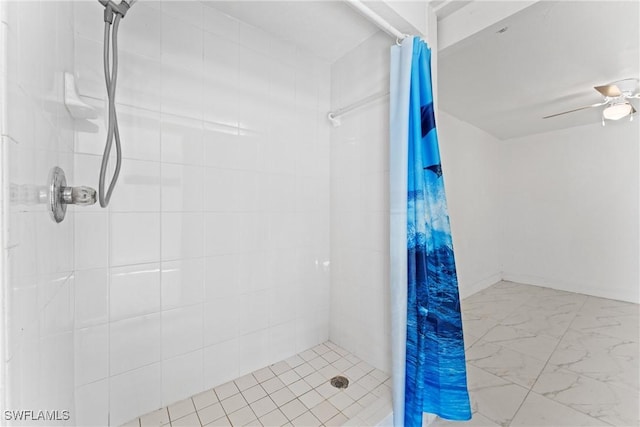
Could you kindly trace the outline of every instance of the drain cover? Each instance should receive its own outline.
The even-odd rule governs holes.
[[[330,381],[331,385],[339,389],[343,389],[347,388],[349,384],[349,380],[346,377],[342,376],[334,376]]]

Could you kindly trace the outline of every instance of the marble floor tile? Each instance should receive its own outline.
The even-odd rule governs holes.
[[[571,325],[571,329],[586,333],[592,332],[613,337],[636,342],[640,340],[639,331],[639,318],[637,314],[627,314],[623,309],[619,312],[615,310],[608,310],[596,309],[592,312],[588,311],[583,311],[579,312]]]
[[[599,426],[608,426],[609,424],[568,407],[533,392],[530,392],[518,412],[509,425],[514,427],[519,426],[541,427],[545,426],[554,427]]]
[[[628,426],[639,425],[640,421],[639,416],[640,393],[629,389],[620,387],[577,374],[554,365],[549,364],[545,368],[534,386],[532,390],[541,395],[592,417],[616,426]]]
[[[482,337],[490,330],[498,324],[498,320],[490,319],[475,318],[472,316],[463,314],[463,331],[464,335],[472,335],[478,337]]]
[[[507,425],[517,412],[527,394],[527,389],[518,385],[506,381],[501,384],[488,385],[474,390],[470,390],[470,398],[473,412],[478,413],[495,423],[499,425]]]
[[[532,386],[545,365],[545,362],[527,355],[504,347],[489,343],[480,338],[466,353],[468,364],[476,366],[501,378],[520,385],[528,389]]]
[[[549,288],[549,287],[530,285],[524,285],[527,289],[531,288],[532,294],[534,291],[537,295],[542,297],[547,296],[555,296],[559,297],[568,296],[585,296],[587,295],[567,291],[558,289]]]
[[[471,333],[464,333],[464,340],[465,350],[468,350],[474,343],[478,341],[479,337]]]
[[[467,386],[470,391],[478,391],[483,389],[483,388],[507,384],[510,382],[499,377],[473,365],[467,364]]]
[[[634,315],[637,317],[640,315],[640,305],[627,302],[614,300],[589,296],[582,309],[581,312],[587,313],[591,313],[595,315],[605,314]]]
[[[534,298],[546,295],[550,295],[558,291],[542,287],[528,285],[524,285],[513,282],[502,281],[483,291],[485,297],[488,296],[492,296],[500,300],[509,299],[513,301],[520,301],[523,303],[530,301]]]
[[[437,418],[429,427],[459,427],[462,425],[465,427],[492,427],[496,426],[499,427],[500,425],[479,413],[475,412],[472,416],[472,419],[462,424],[458,421],[449,421],[441,418]]]
[[[584,333],[570,329],[560,342],[558,347],[549,360],[553,364],[582,375],[615,385],[631,388],[636,391],[640,390],[639,383],[639,372],[638,360],[639,346],[638,342],[625,341],[609,336],[593,333]]]
[[[467,371],[468,381],[468,387],[476,425],[477,423],[484,419],[490,420],[491,424],[487,425],[505,425],[514,415],[522,403],[527,393],[527,389],[512,383],[499,377],[472,365],[468,365]]]
[[[533,307],[528,305],[524,305],[521,310],[519,310],[505,318],[500,324],[510,326],[536,334],[540,334],[558,338],[561,338],[567,330],[577,315],[577,310],[557,312],[546,307]]]
[[[638,383],[640,321],[638,305],[546,288],[506,282],[500,282],[462,301],[462,310],[467,362],[467,377],[474,418],[465,425],[476,426],[525,426],[546,427],[611,425],[616,426],[640,426],[640,399]],[[454,422],[436,419],[433,426],[451,426]]]
[[[547,290],[534,296],[525,303],[528,306],[541,308],[555,313],[570,312],[577,312],[582,308],[588,298],[586,295],[554,290]]]
[[[509,326],[498,325],[483,336],[482,340],[486,342],[502,346],[534,357],[542,361],[546,362],[558,344],[560,338],[555,338],[544,335],[538,335],[534,333]]]
[[[528,285],[520,284],[520,283],[503,280],[491,286],[483,291],[487,294],[491,294],[504,295],[513,294],[520,295],[524,292],[529,293],[537,292],[541,288]]]
[[[481,295],[473,300],[464,300],[461,304],[463,314],[476,318],[485,319],[493,319],[498,321],[503,319],[518,309],[526,300],[526,296],[499,295]]]

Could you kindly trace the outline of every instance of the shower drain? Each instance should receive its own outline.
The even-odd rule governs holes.
[[[336,376],[332,378],[331,377],[330,384],[334,387],[335,387],[339,389],[343,389],[347,388],[349,384],[349,380],[346,377],[342,376]]]

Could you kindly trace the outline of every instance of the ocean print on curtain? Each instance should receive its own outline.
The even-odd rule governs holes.
[[[432,413],[449,420],[470,420],[471,412],[467,387],[465,357],[456,269],[436,131],[431,82],[430,51],[426,43],[418,38],[413,38],[409,93],[407,160],[406,236],[407,250],[406,266],[407,288],[404,411],[403,424],[408,427],[422,425],[423,412]],[[395,424],[400,426],[400,420],[396,419]]]

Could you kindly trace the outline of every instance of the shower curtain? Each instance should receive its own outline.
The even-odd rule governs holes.
[[[392,361],[394,396],[394,426],[422,426],[422,412],[432,413],[449,420],[470,420],[471,412],[467,388],[464,347],[456,271],[436,130],[431,83],[430,50],[423,40],[413,37],[406,37],[400,46],[393,46],[391,53],[391,94],[390,117],[391,136],[390,161],[391,243]]]

